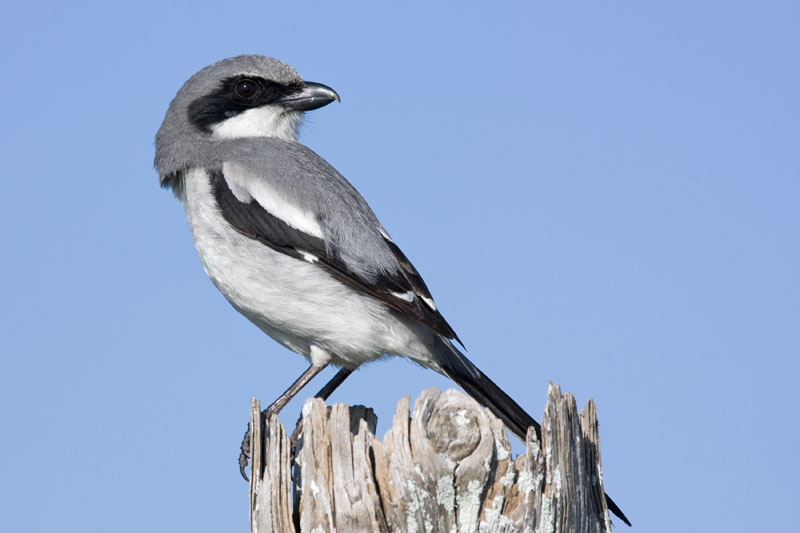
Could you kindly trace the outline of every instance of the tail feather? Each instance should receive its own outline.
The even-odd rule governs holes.
[[[441,349],[437,351],[437,361],[440,372],[444,374],[461,387],[464,391],[499,418],[520,440],[525,441],[528,428],[534,427],[538,437],[541,441],[541,426],[529,414],[449,342],[442,339]],[[609,510],[627,525],[631,526],[630,522],[622,511],[609,496],[605,494],[606,502]]]

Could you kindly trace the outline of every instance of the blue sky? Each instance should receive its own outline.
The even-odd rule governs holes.
[[[331,162],[357,187],[425,278],[444,314],[468,346],[471,359],[538,418],[550,379],[575,395],[581,405],[591,396],[598,404],[605,486],[640,531],[787,531],[796,527],[800,438],[795,412],[800,340],[800,208],[798,14],[795,3],[696,2],[596,4],[563,8],[540,2],[494,5],[408,3],[392,6],[362,3],[289,5],[263,1],[255,3],[16,3],[5,8],[0,27],[4,201],[0,216],[2,296],[0,398],[0,531],[246,531],[247,491],[235,463],[251,395],[268,403],[302,371],[306,362],[267,338],[233,310],[201,271],[180,204],[159,187],[152,166],[153,138],[171,98],[188,76],[213,61],[241,53],[261,53],[285,60],[307,79],[333,86],[343,100],[310,115],[300,140]],[[398,398],[450,382],[398,358],[361,369],[333,399],[375,407],[384,432]],[[294,401],[282,418],[292,424],[302,403]]]

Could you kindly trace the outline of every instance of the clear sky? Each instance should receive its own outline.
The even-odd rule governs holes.
[[[312,113],[300,139],[332,163],[357,187],[422,274],[477,365],[538,418],[542,411],[548,379],[598,407],[606,488],[640,531],[794,531],[800,492],[800,434],[796,415],[800,346],[800,61],[800,9],[792,2],[668,2],[588,3],[568,9],[543,2],[481,4],[419,2],[400,5],[264,2],[10,3],[0,19],[3,191],[0,218],[2,297],[0,395],[0,532],[247,531],[247,489],[235,465],[252,395],[268,403],[304,369],[306,361],[279,346],[235,312],[207,279],[194,252],[182,207],[159,186],[152,165],[154,136],[172,96],[191,74],[213,61],[245,52],[271,55],[292,64],[307,79],[333,86],[343,101]],[[449,381],[399,358],[362,368],[333,399],[375,407],[385,431],[397,399]],[[281,419],[293,424],[301,403],[294,401]]]

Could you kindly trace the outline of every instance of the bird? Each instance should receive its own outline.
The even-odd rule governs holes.
[[[539,423],[470,361],[454,343],[464,346],[439,310],[424,280],[356,189],[329,163],[296,139],[305,113],[341,100],[336,91],[326,85],[304,80],[293,67],[276,59],[260,55],[240,55],[215,62],[197,72],[184,83],[170,103],[155,139],[155,165],[161,187],[171,189],[184,208],[193,240],[204,271],[233,307],[274,340],[307,359],[310,366],[264,413],[276,413],[328,364],[341,369],[326,387],[327,395],[360,365],[388,356],[402,356],[446,376],[503,421],[523,442],[529,427],[540,433]],[[609,509],[630,526],[620,509],[606,494]],[[247,462],[248,449],[243,445],[239,463],[243,477]]]

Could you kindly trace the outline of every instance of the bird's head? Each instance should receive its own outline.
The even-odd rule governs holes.
[[[339,99],[338,93],[324,84],[304,81],[291,66],[272,58],[256,55],[242,55],[217,62],[197,72],[181,88],[171,103],[156,137],[156,164],[162,184],[170,173],[181,170],[180,160],[187,157],[200,145],[226,140],[259,137],[272,137],[294,141],[304,112],[319,108]]]

